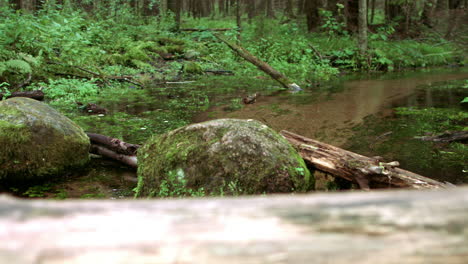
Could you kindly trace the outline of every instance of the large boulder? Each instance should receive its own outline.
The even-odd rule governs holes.
[[[219,119],[180,128],[160,136],[152,137],[138,152],[139,163],[138,174],[139,179],[136,197],[150,197],[196,195],[250,194],[300,192],[307,191],[313,188],[314,181],[303,160],[292,146],[279,134],[258,121],[253,120]]]
[[[79,167],[87,163],[89,159],[89,139],[81,128],[69,119],[47,105],[32,99],[17,97],[0,102],[0,180],[15,181],[33,180],[63,173],[66,169]]]

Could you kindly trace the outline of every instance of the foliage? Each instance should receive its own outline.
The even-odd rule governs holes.
[[[346,26],[344,22],[339,22],[336,17],[341,17],[341,20],[344,21],[343,14],[342,16],[342,11],[344,7],[342,4],[337,4],[338,9],[337,10],[337,16],[334,16],[333,12],[324,9],[320,9],[319,12],[323,20],[323,23],[321,27],[322,30],[327,33],[330,38],[335,36],[338,35],[343,35],[347,36],[348,34],[349,33],[345,30]]]
[[[52,186],[50,185],[52,184],[46,184],[42,185],[37,185],[29,187],[22,195],[31,198],[40,198],[45,197],[48,192],[50,192]]]
[[[155,197],[187,197],[185,196],[194,197],[201,197],[205,196],[205,192],[203,188],[200,188],[196,190],[191,189],[186,187],[187,181],[184,174],[182,169],[175,171],[170,171],[168,174],[166,179],[161,182],[158,193]]]

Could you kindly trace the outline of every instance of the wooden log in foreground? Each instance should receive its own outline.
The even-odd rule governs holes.
[[[468,187],[451,189],[416,191],[393,191],[251,197],[247,198],[220,198],[169,200],[103,201],[68,201],[18,200],[7,197],[0,198],[0,263],[37,263],[46,264],[69,263],[78,264],[101,263],[134,264],[147,263],[176,263],[233,264],[282,263],[385,264],[417,263],[448,264],[465,264],[468,258]]]
[[[429,178],[398,168],[398,162],[383,163],[376,159],[367,157],[327,144],[286,131],[281,131],[281,133],[291,144],[297,148],[299,153],[307,163],[320,170],[356,183],[363,189],[388,187],[393,188],[397,187],[404,188],[426,189],[443,188],[447,187],[447,184],[439,182]]]
[[[219,36],[215,35],[216,38],[223,42],[240,56],[257,67],[259,69],[264,72],[270,76],[284,87],[289,89],[295,92],[303,90],[297,84],[293,82],[287,77],[273,68],[265,62],[256,57],[242,47],[226,40]]]

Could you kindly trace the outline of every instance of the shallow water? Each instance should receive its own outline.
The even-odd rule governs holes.
[[[345,78],[319,87],[308,88],[304,93],[296,94],[285,93],[273,95],[260,96],[254,104],[245,105],[242,109],[232,111],[224,105],[213,107],[195,117],[196,122],[219,118],[248,118],[260,120],[278,131],[287,130],[368,156],[381,156],[388,161],[399,160],[401,167],[428,177],[457,184],[468,183],[467,162],[456,161],[441,159],[440,152],[450,153],[445,145],[439,145],[414,139],[414,137],[423,135],[413,133],[411,120],[395,117],[393,109],[397,107],[414,107],[421,108],[432,107],[460,109],[460,101],[468,95],[467,88],[443,88],[452,82],[458,80],[468,80],[468,68],[458,69],[441,69],[369,76],[363,75]]]
[[[169,119],[179,114],[171,114],[171,104],[161,105],[162,100],[169,101],[173,98],[193,98],[210,107],[194,115],[192,122],[198,122],[220,118],[230,118],[257,119],[278,131],[287,130],[369,156],[383,156],[387,161],[398,160],[404,168],[438,180],[448,181],[457,184],[468,183],[468,178],[463,171],[467,165],[440,163],[432,152],[442,151],[431,143],[414,140],[411,135],[404,135],[406,130],[395,128],[409,126],[394,121],[393,108],[402,106],[409,107],[459,107],[459,102],[468,95],[466,89],[431,89],[448,81],[468,80],[468,68],[452,68],[446,69],[411,71],[401,73],[343,76],[334,81],[306,87],[303,92],[295,94],[280,90],[276,83],[266,78],[240,79],[236,76],[214,77],[205,77],[191,84],[156,86],[141,93],[134,91],[137,96],[128,96],[120,101],[116,97],[110,107],[106,106],[113,113],[122,112],[126,115],[145,119],[134,123],[140,126],[148,126],[145,120],[152,118],[155,125],[145,130],[137,129],[138,133],[126,133],[123,127],[119,137],[131,143],[143,143],[134,140],[144,140],[153,133],[160,133],[174,128],[166,125],[165,116],[158,118],[157,111],[164,111]],[[136,172],[111,161],[95,160],[88,170],[49,185],[46,190],[40,190],[41,197],[56,198],[108,198],[115,199],[132,197],[132,190],[136,185]],[[110,123],[99,117],[94,117],[90,121],[97,133],[105,126],[122,126],[122,118],[109,117]],[[253,93],[259,93],[255,103],[246,105],[242,104],[242,98]],[[15,192],[21,196],[26,189]],[[193,112],[185,112],[185,116],[190,116]]]
[[[287,130],[331,144],[339,146],[343,145],[353,133],[352,128],[361,123],[365,117],[378,114],[383,116],[391,114],[391,108],[399,106],[416,106],[455,105],[463,99],[463,95],[454,96],[449,94],[446,98],[434,98],[429,92],[425,100],[421,101],[418,95],[420,87],[443,81],[468,79],[468,69],[464,68],[427,71],[417,71],[410,73],[388,74],[369,76],[362,75],[344,78],[338,81],[326,84],[321,87],[307,88],[304,93],[296,94],[283,93],[264,96],[260,95],[254,104],[245,105],[242,109],[234,111],[226,110],[226,105],[216,106],[211,108],[195,117],[194,122],[203,121],[220,118],[248,118],[260,120],[278,131]]]

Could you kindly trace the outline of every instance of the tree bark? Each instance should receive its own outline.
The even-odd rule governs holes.
[[[433,23],[432,18],[433,20],[434,13],[436,6],[437,0],[427,0],[424,5],[423,11],[421,16],[421,20],[423,24],[431,28],[433,27]]]
[[[91,146],[90,153],[96,154],[105,157],[119,162],[133,168],[137,168],[138,167],[137,162],[137,157],[133,155],[127,155],[118,153],[112,150],[102,146],[93,144]]]
[[[367,52],[367,48],[368,44],[367,39],[367,0],[359,0],[359,23],[358,28],[359,26],[358,35],[358,44],[359,50],[361,57],[365,56]]]
[[[288,78],[284,75],[273,68],[265,62],[262,61],[253,55],[241,46],[234,44],[220,37],[215,35],[216,37],[227,45],[240,56],[246,60],[253,64],[258,68],[270,76],[284,87],[289,89],[295,92],[302,90],[298,85],[294,83]]]
[[[136,155],[137,151],[140,146],[141,145],[127,143],[119,139],[109,137],[104,135],[92,133],[86,133],[89,138],[90,138],[90,142],[93,144],[100,145],[109,149],[117,153],[128,155]]]
[[[36,90],[32,91],[24,91],[12,92],[11,95],[7,96],[6,95],[6,99],[14,97],[26,97],[40,101],[42,101],[44,98],[44,94],[42,90]],[[0,93],[0,99],[1,101],[4,96],[4,93]]]
[[[333,175],[358,184],[362,189],[398,187],[403,188],[426,189],[444,188],[448,185],[402,169],[397,168],[398,162],[382,163],[378,159],[367,157],[330,145],[314,140],[286,131],[281,131],[281,133],[291,144],[297,148],[300,154],[306,162],[319,170],[329,173]]]
[[[347,28],[349,32],[353,32],[354,33],[358,31],[360,14],[360,5],[362,1],[363,0],[357,0],[359,1],[353,0],[348,0],[347,3],[346,7],[347,7],[346,13],[347,17],[346,21],[347,23]]]
[[[308,31],[311,32],[316,31],[318,27],[320,24],[320,18],[319,13],[318,11],[320,6],[318,0],[306,0],[304,8],[306,14],[307,26]]]
[[[113,138],[103,135],[92,133],[86,133],[90,139],[91,145],[90,153],[96,154],[119,162],[133,168],[137,168],[137,156],[136,158],[137,151],[140,145],[133,144],[127,143],[115,138]]]
[[[0,263],[40,263],[44,264],[61,263],[85,264],[94,263],[202,263],[206,264],[263,263],[282,263],[385,264],[418,263],[446,264],[465,263],[468,250],[468,189],[464,187],[434,191],[356,192],[256,197],[156,200],[121,201],[83,201],[21,200],[0,195]]]

